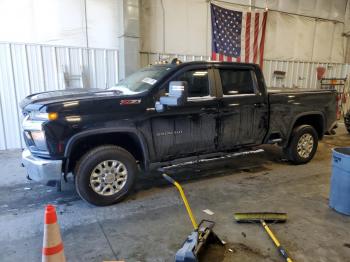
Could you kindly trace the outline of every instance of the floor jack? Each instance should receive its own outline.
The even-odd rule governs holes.
[[[180,249],[177,252],[175,256],[175,262],[195,262],[200,261],[201,254],[203,256],[203,251],[209,244],[213,244],[224,245],[225,243],[213,232],[213,228],[215,224],[215,222],[207,220],[202,220],[198,225],[192,212],[186,197],[182,188],[179,183],[167,175],[163,173],[163,177],[177,188],[183,201],[193,226],[194,230],[187,238]]]

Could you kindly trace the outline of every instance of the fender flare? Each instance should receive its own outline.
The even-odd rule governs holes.
[[[145,169],[148,169],[149,163],[149,153],[147,144],[141,132],[140,132],[135,128],[98,128],[98,129],[82,131],[72,136],[69,140],[65,148],[64,154],[64,158],[66,159],[65,163],[64,174],[67,175],[70,155],[73,149],[77,142],[81,141],[80,140],[89,136],[96,135],[111,133],[127,133],[135,135],[139,141],[141,146],[142,154],[144,159],[144,163],[143,164]]]
[[[315,115],[321,116],[322,120],[322,130],[324,134],[325,129],[325,125],[326,125],[325,121],[325,117],[323,113],[324,112],[318,111],[311,111],[307,112],[301,113],[295,116],[292,121],[287,136],[287,144],[289,144],[291,133],[292,135],[293,128],[298,119],[302,118],[300,117]]]

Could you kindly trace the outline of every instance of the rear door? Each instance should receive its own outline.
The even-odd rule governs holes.
[[[218,102],[214,88],[213,71],[209,66],[197,67],[188,67],[178,72],[170,79],[165,83],[163,88],[160,92],[159,96],[164,95],[167,91],[170,81],[187,81],[189,93],[187,103],[182,106],[167,107],[164,112],[154,112],[151,121],[152,133],[155,152],[158,161],[162,161],[185,156],[202,153],[212,152],[216,150],[216,146],[215,141],[217,136],[216,127],[216,119],[218,115]]]
[[[265,136],[268,129],[268,105],[266,99],[266,95],[259,91],[256,75],[253,67],[232,65],[220,65],[215,71],[217,78],[218,89],[221,97],[219,103],[219,115],[220,123],[218,144],[220,150],[227,150],[242,146],[261,144]]]

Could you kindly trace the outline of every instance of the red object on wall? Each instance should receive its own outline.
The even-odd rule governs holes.
[[[320,80],[322,79],[326,71],[326,68],[324,67],[318,67],[316,68],[317,72],[317,79]]]
[[[342,96],[342,102],[344,105],[347,101],[347,95],[345,92]]]

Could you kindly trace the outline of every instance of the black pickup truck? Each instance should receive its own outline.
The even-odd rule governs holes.
[[[138,175],[142,175],[142,171],[152,170],[181,163],[225,156],[234,152],[240,152],[261,144],[277,144],[282,147],[287,158],[294,164],[302,164],[311,160],[317,149],[318,142],[326,132],[330,132],[336,125],[336,93],[332,91],[318,90],[267,90],[261,70],[257,65],[251,64],[220,62],[193,62],[181,63],[177,59],[171,63],[155,65],[144,68],[131,75],[112,88],[106,90],[96,89],[72,89],[48,92],[30,95],[20,103],[25,117],[23,124],[23,133],[27,148],[23,152],[23,165],[27,168],[28,178],[48,184],[59,184],[71,172],[75,177],[76,190],[83,199],[95,205],[106,205],[118,202],[131,190]]]

